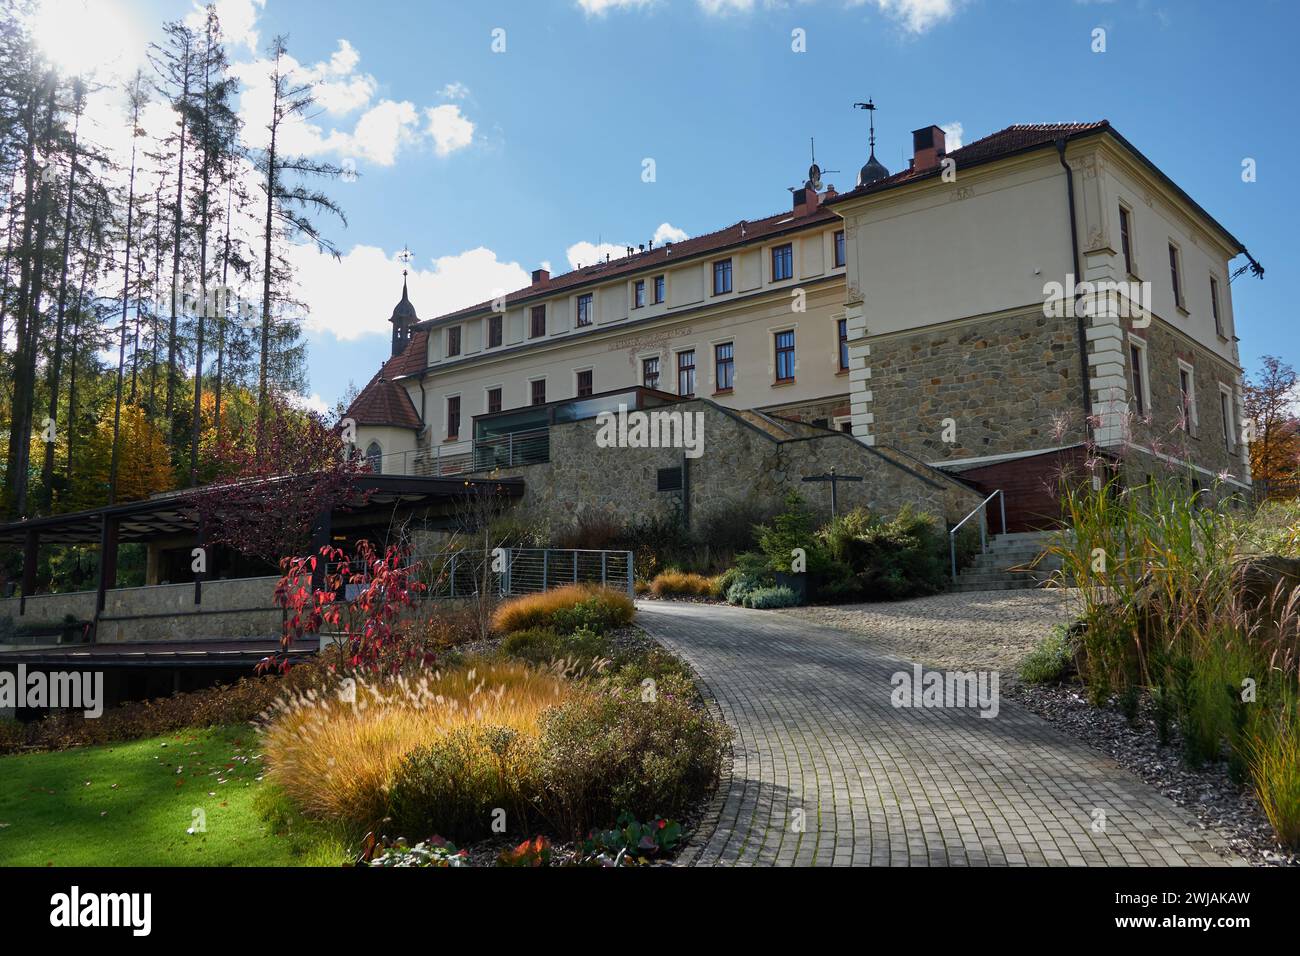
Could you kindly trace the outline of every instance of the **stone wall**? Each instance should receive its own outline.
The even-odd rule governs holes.
[[[278,636],[281,630],[282,611],[272,602],[277,576],[207,581],[203,584],[201,605],[195,605],[193,583],[114,589],[106,592],[104,613],[100,616],[96,638],[99,643],[116,642],[219,639]],[[94,617],[96,592],[86,591],[60,594],[37,594],[27,598],[25,613],[19,614],[20,598],[0,600],[0,617],[9,617],[17,624],[57,625],[69,614],[83,622]]]
[[[1204,486],[1212,482],[1215,476],[1224,473],[1240,481],[1246,480],[1246,469],[1242,461],[1240,438],[1241,407],[1238,370],[1229,363],[1200,348],[1156,318],[1147,328],[1133,331],[1130,336],[1142,339],[1146,345],[1147,407],[1143,415],[1136,415],[1132,402],[1131,351],[1125,350],[1129,395],[1128,429],[1133,441],[1139,445],[1201,469],[1200,483]],[[1180,383],[1180,360],[1193,368],[1196,425],[1186,432],[1180,425],[1181,390]],[[1223,438],[1224,419],[1221,407],[1219,382],[1232,389],[1233,446],[1231,451]],[[1167,462],[1157,467],[1167,469],[1171,466]]]
[[[871,432],[878,443],[894,446],[932,463],[1058,447],[1083,440],[1083,396],[1075,319],[1045,317],[1040,306],[1031,311],[868,338]],[[945,436],[945,419],[952,419],[951,436]],[[1057,430],[1062,416],[1066,416],[1067,431]]]
[[[814,437],[779,438],[708,400],[695,400],[672,406],[672,411],[703,415],[704,441],[702,458],[687,459],[680,448],[598,447],[596,419],[551,427],[551,461],[492,473],[500,476],[523,476],[527,489],[518,506],[522,518],[548,527],[553,533],[599,515],[623,525],[638,518],[668,515],[685,505],[692,527],[735,514],[780,510],[788,492],[797,491],[816,509],[829,514],[829,485],[802,482],[803,477],[824,474],[834,467],[837,474],[864,476],[864,482],[839,485],[839,503],[842,511],[860,504],[885,513],[894,513],[907,504],[950,521],[961,518],[979,501],[978,495],[953,479],[921,464],[904,464],[865,446],[848,434],[817,430]],[[657,491],[660,470],[684,467],[688,501],[681,491]]]

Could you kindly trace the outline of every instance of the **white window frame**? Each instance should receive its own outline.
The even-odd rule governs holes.
[[[1224,415],[1222,424],[1224,432],[1225,448],[1229,454],[1234,454],[1238,451],[1237,430],[1235,408],[1235,393],[1233,388],[1221,381],[1217,383],[1221,398],[1221,411]]]
[[[443,414],[443,438],[449,440],[453,438],[449,431],[450,417],[449,408],[451,399],[460,399],[458,430],[455,440],[461,440],[463,436],[463,428],[465,421],[465,404],[462,392],[444,393]]]
[[[592,394],[595,394],[594,366],[589,365],[573,369],[573,393],[575,398],[579,397],[578,394],[578,381],[579,375],[583,372],[591,372],[592,376]]]
[[[1199,418],[1197,406],[1195,367],[1179,358],[1178,367],[1180,374],[1178,383],[1180,402],[1182,402],[1184,394],[1182,386],[1181,373],[1186,372],[1188,387],[1186,394],[1187,433],[1196,438],[1199,432]]]
[[[1151,409],[1152,394],[1148,358],[1148,343],[1142,338],[1131,333],[1128,336],[1130,352],[1126,357],[1126,365],[1130,366],[1126,382],[1130,405],[1134,404],[1137,397],[1133,379],[1132,358],[1131,352],[1134,347],[1138,350],[1140,375],[1143,388],[1142,400],[1139,406],[1135,408],[1135,413],[1140,416],[1150,415]]]

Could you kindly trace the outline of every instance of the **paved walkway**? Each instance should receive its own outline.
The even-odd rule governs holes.
[[[708,865],[1245,865],[1214,833],[1201,829],[1190,815],[1103,756],[1059,734],[1048,723],[1004,700],[991,720],[968,708],[896,708],[891,705],[892,675],[912,665],[877,650],[864,638],[769,612],[713,605],[659,601],[639,603],[639,624],[693,665],[705,689],[735,733],[732,768],[682,862]]]

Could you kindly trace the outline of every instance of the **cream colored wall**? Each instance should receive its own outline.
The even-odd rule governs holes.
[[[1072,262],[1063,171],[1054,154],[956,173],[955,183],[928,182],[835,206],[845,218],[848,250],[850,299],[860,292],[865,333],[872,336],[1017,308],[1044,300],[1043,284],[1052,278],[1062,282]]]
[[[390,473],[402,473],[409,470],[409,462],[405,459],[390,457],[403,452],[413,451],[417,448],[416,432],[411,429],[377,426],[358,425],[357,430],[357,448],[364,455],[371,441],[378,441],[384,454],[383,471]],[[418,386],[412,399],[417,408],[419,403]]]
[[[785,295],[766,295],[761,302],[748,302],[730,295],[726,304],[706,312],[682,316],[665,315],[663,321],[630,329],[599,325],[590,335],[554,336],[534,349],[431,372],[425,383],[427,400],[425,413],[433,442],[441,441],[446,435],[446,397],[459,393],[462,401],[462,437],[469,438],[471,417],[486,412],[488,388],[502,387],[504,409],[528,406],[532,379],[546,377],[548,402],[576,397],[576,370],[592,369],[594,391],[601,392],[640,384],[642,358],[660,357],[661,390],[676,393],[676,354],[694,347],[696,354],[696,393],[731,407],[748,408],[810,400],[848,393],[847,375],[839,374],[836,318],[842,316],[843,284],[835,279],[805,289],[807,310],[795,313]],[[796,331],[796,381],[775,386],[775,333],[790,329]],[[734,343],[735,385],[731,395],[715,395],[716,383],[713,346],[728,341]],[[420,390],[407,386],[418,405]]]
[[[469,438],[471,418],[486,411],[488,388],[502,387],[504,409],[528,406],[532,379],[546,377],[548,402],[576,396],[576,371],[591,368],[595,392],[641,384],[641,359],[659,355],[662,390],[676,392],[676,353],[694,347],[696,354],[697,394],[715,397],[714,344],[734,342],[736,383],[732,394],[716,396],[723,405],[747,408],[799,402],[847,394],[849,376],[839,373],[836,319],[843,316],[844,267],[834,267],[834,235],[840,224],[830,222],[823,227],[785,236],[749,248],[659,267],[505,311],[501,348],[486,349],[486,318],[477,317],[463,321],[461,357],[446,359],[446,327],[430,330],[423,416],[431,428],[426,439],[435,445],[446,440],[446,398],[461,395],[462,438]],[[775,386],[775,332],[796,330],[796,382]],[[386,453],[416,448],[414,431],[358,426],[359,448],[378,438]],[[788,242],[793,245],[793,278],[771,281],[771,248]],[[712,296],[712,262],[729,256],[733,261],[733,292]],[[594,322],[590,327],[574,328],[578,294],[593,293]],[[527,339],[531,306],[547,305],[547,337]],[[633,308],[635,280],[646,280],[646,306]],[[665,275],[665,302],[653,303],[653,279]],[[417,409],[422,401],[418,379],[403,382]],[[804,311],[796,311],[796,290],[802,290]],[[508,351],[528,342],[527,350]]]

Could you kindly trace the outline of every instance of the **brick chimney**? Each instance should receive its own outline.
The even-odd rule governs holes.
[[[810,186],[806,186],[793,190],[793,209],[796,216],[802,216],[809,215],[815,212],[819,206],[821,198],[817,191]]]
[[[933,125],[913,131],[913,137],[914,155],[910,167],[915,171],[924,171],[937,166],[941,158],[945,153],[945,135],[943,129]]]
[[[550,277],[550,272],[546,269],[535,269],[532,273],[532,285],[537,285],[548,281]]]

